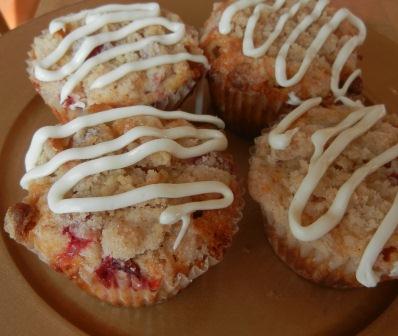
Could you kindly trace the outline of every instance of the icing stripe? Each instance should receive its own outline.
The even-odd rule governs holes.
[[[225,35],[231,33],[232,29],[232,26],[231,21],[238,11],[248,8],[263,2],[263,0],[241,0],[235,2],[231,5],[227,7],[222,16],[220,20],[219,27],[219,29],[220,33]]]
[[[294,135],[299,131],[298,127],[292,130],[288,130],[291,124],[293,123],[309,110],[316,106],[319,106],[323,100],[320,98],[314,98],[304,102],[297,108],[290,113],[270,132],[268,140],[270,145],[273,149],[282,150],[287,148],[290,144]]]
[[[398,144],[388,149],[354,172],[352,176],[340,187],[332,204],[327,212],[310,225],[303,227],[301,223],[301,216],[312,194],[329,167],[351,142],[366,132],[385,116],[386,112],[384,105],[378,105],[359,109],[352,112],[336,126],[319,130],[314,133],[311,138],[314,148],[314,153],[311,159],[308,172],[294,196],[289,209],[289,224],[292,234],[299,240],[308,242],[319,239],[328,233],[340,223],[346,213],[351,197],[360,184],[369,176],[385,165],[398,157]],[[367,287],[375,287],[380,280],[380,275],[373,271],[373,266],[376,262],[385,245],[394,233],[398,226],[398,194],[389,211],[364,251],[357,270],[356,275],[358,282]],[[313,99],[305,102],[299,107],[284,118],[281,122],[270,134],[268,140],[271,147],[276,150],[283,150],[287,148],[298,129],[287,130],[293,123],[311,108],[320,104],[319,100]],[[335,138],[326,150],[324,148],[327,143]]]
[[[297,72],[291,78],[287,78],[287,57],[292,46],[297,40],[301,34],[308,30],[310,26],[319,20],[329,4],[329,0],[318,0],[312,12],[312,13],[303,18],[292,31],[281,47],[275,61],[275,77],[278,84],[283,87],[291,87],[298,84],[303,78],[308,71],[315,58],[330,36],[344,21],[348,20],[354,27],[358,29],[358,35],[354,36],[348,40],[340,50],[332,67],[331,82],[331,90],[336,98],[345,97],[341,101],[345,104],[351,106],[355,103],[345,96],[353,82],[361,75],[361,70],[357,69],[352,73],[341,88],[339,86],[341,79],[341,73],[349,58],[358,47],[365,41],[367,33],[366,26],[361,20],[346,9],[340,9],[333,16],[330,21],[323,25],[313,41],[306,51],[304,58]],[[280,36],[289,20],[297,15],[300,9],[310,1],[308,0],[297,0],[286,13],[282,13],[274,29],[263,44],[258,47],[254,46],[254,33],[262,12],[275,12],[281,9],[285,5],[285,1],[275,1],[274,6],[270,6],[261,1],[241,0],[235,2],[226,8],[222,15],[219,24],[219,30],[221,34],[229,34],[232,30],[232,19],[236,13],[247,8],[255,6],[253,13],[248,20],[244,34],[243,43],[243,53],[245,56],[257,58],[265,55],[276,40]]]
[[[79,28],[65,38],[60,44],[57,49],[35,67],[35,72],[36,78],[42,81],[52,81],[61,80],[75,71],[85,62],[92,50],[99,46],[125,38],[129,35],[149,26],[156,24],[164,27],[171,31],[172,34],[151,36],[151,37],[131,44],[127,44],[112,48],[107,52],[107,56],[101,57],[96,56],[98,62],[99,58],[102,63],[110,60],[120,55],[142,49],[152,43],[158,42],[167,45],[175,44],[182,38],[185,33],[185,28],[183,24],[169,21],[163,18],[148,18],[135,21],[117,31],[106,32],[85,38],[80,46],[69,62],[57,70],[48,70],[44,69],[53,65],[62,58],[71,45],[83,36],[72,38],[72,34],[78,31]],[[126,17],[120,21],[127,21]],[[86,34],[79,34],[84,36]]]
[[[244,36],[243,45],[243,53],[247,56],[256,58],[261,57],[266,54],[271,46],[280,35],[289,19],[295,17],[302,5],[308,2],[308,0],[300,0],[290,8],[289,12],[282,15],[278,21],[274,30],[267,39],[262,45],[256,48],[254,45],[254,32],[262,12],[270,8],[264,4],[260,4],[255,7],[253,14],[249,19],[247,25]]]
[[[160,7],[158,3],[145,3],[143,4],[137,4],[123,5],[113,4],[101,6],[93,9],[85,10],[75,14],[71,14],[63,17],[57,18],[51,21],[49,26],[49,30],[51,34],[53,34],[60,30],[64,30],[65,24],[79,21],[85,19],[88,15],[92,15],[112,12],[129,11],[144,11],[154,13],[156,16],[160,14]]]
[[[79,83],[97,66],[126,54],[144,50],[149,46],[157,43],[165,46],[174,45],[183,40],[186,34],[185,25],[179,22],[173,22],[161,16],[159,4],[154,3],[146,4],[120,5],[109,5],[71,15],[50,22],[49,30],[53,34],[64,28],[67,23],[85,20],[82,25],[65,36],[55,50],[34,66],[34,74],[37,79],[44,82],[60,81],[68,77],[61,90],[60,103],[63,104]],[[187,61],[201,63],[208,68],[208,62],[205,56],[192,54],[187,52],[181,52],[174,54],[159,55],[124,64],[107,73],[102,75],[92,83],[90,89],[99,89],[120,79],[132,72],[141,71],[163,65],[169,65]],[[168,33],[161,35],[153,35],[144,37],[137,41],[114,46],[112,43],[125,39],[132,34],[150,26],[163,26]],[[77,50],[73,55],[70,61],[55,71],[51,69],[74,45],[79,45]],[[123,22],[131,22],[116,31],[102,32],[97,32],[109,24]],[[104,49],[99,54],[90,57],[93,51],[100,47]],[[84,106],[82,102],[75,107]]]
[[[224,122],[220,119],[214,116],[206,115],[197,115],[181,111],[170,111],[166,113],[150,106],[132,106],[128,107],[118,108],[79,117],[63,125],[57,126],[47,126],[42,128],[35,132],[30,146],[25,159],[25,165],[26,171],[29,171],[35,167],[42,150],[44,143],[51,138],[64,138],[72,135],[82,129],[117,120],[137,116],[151,116],[163,119],[183,119],[192,122],[196,122],[213,124],[219,128],[224,128],[225,126]]]
[[[304,102],[299,98],[298,98],[296,94],[294,92],[290,92],[288,95],[289,99],[287,102],[288,105],[295,106],[299,106]]]
[[[158,129],[153,127],[141,126],[132,129],[116,139],[85,147],[67,149],[57,154],[50,161],[37,167],[37,163],[45,142],[51,138],[67,138],[82,129],[117,120],[137,116],[153,116],[163,119],[182,119],[193,122],[210,123],[223,129],[224,123],[217,117],[205,115],[197,115],[179,111],[169,112],[164,112],[148,106],[133,106],[135,107],[120,108],[81,117],[75,119],[64,125],[44,127],[35,133],[26,157],[25,162],[27,172],[20,182],[23,187],[27,189],[32,180],[51,175],[61,166],[69,161],[87,160],[72,168],[51,186],[47,198],[50,210],[60,214],[64,213],[110,211],[132,206],[152,200],[162,198],[178,198],[213,193],[220,194],[222,198],[169,206],[163,211],[159,219],[161,225],[170,225],[181,221],[182,225],[174,245],[175,250],[179,245],[189,226],[191,219],[190,215],[197,210],[209,210],[225,208],[232,204],[234,197],[229,187],[219,181],[205,181],[176,184],[158,184],[148,185],[126,192],[112,196],[77,198],[64,199],[65,195],[84,178],[107,171],[129,167],[156,153],[167,152],[180,159],[186,159],[198,157],[214,151],[222,151],[226,149],[228,144],[225,135],[219,130],[198,128],[183,126],[166,129]],[[143,137],[154,137],[158,139],[148,141],[125,153],[117,155],[106,155],[124,148],[131,143]],[[174,140],[184,138],[196,138],[203,141],[199,144],[191,147],[183,147]]]
[[[311,139],[314,146],[314,153],[312,157],[310,162],[312,163],[319,159],[323,155],[325,145],[333,138],[342,132],[352,127],[359,121],[363,118],[368,111],[368,109],[361,109],[350,114],[341,122],[337,125],[333,127],[322,129],[317,131],[312,135]]]
[[[356,273],[356,276],[359,282],[368,287],[376,287],[380,279],[380,275],[373,271],[373,266],[376,262],[377,258],[383,250],[383,248],[394,233],[398,226],[398,193],[395,199],[393,205],[386,216],[369,243],[362,257]],[[395,157],[398,157],[397,153],[395,153]]]
[[[207,60],[205,56],[199,55],[194,55],[187,53],[179,53],[172,55],[163,55],[154,57],[144,60],[139,61],[132,63],[127,63],[112,71],[96,79],[92,85],[91,84],[91,89],[95,89],[102,88],[123,77],[129,73],[139,71],[146,70],[155,67],[168,64],[174,64],[186,61],[202,63],[207,65]]]
[[[316,160],[310,164],[308,172],[301,184],[292,201],[289,210],[289,222],[291,231],[296,238],[303,241],[311,241],[319,239],[335,227],[342,219],[345,213],[350,199],[356,188],[371,171],[367,164],[366,175],[361,174],[362,179],[358,179],[354,173],[355,178],[351,179],[340,188],[333,203],[327,212],[312,224],[308,226],[302,226],[301,221],[302,214],[306,205],[315,189],[329,167],[350,143],[365,133],[386,115],[385,106],[376,106],[363,109],[363,117],[358,123],[340,133],[321,156]]]
[[[99,157],[118,150],[143,137],[154,137],[172,139],[179,139],[189,137],[194,137],[203,140],[213,138],[219,140],[218,150],[224,150],[227,146],[227,142],[223,134],[217,130],[199,129],[191,127],[178,127],[171,129],[162,130],[151,127],[145,127],[141,126],[132,129],[121,136],[113,140],[86,147],[72,148],[66,150],[59,153],[46,163],[27,172],[23,177],[21,181],[21,186],[26,190],[31,181],[40,178],[50,175],[56,171],[59,167],[68,162],[76,160],[87,160]]]

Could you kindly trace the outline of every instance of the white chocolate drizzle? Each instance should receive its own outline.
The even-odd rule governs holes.
[[[299,129],[297,128],[292,130],[288,130],[291,124],[301,117],[305,113],[312,108],[321,104],[322,100],[321,98],[314,98],[304,102],[297,108],[286,116],[269,134],[269,143],[273,149],[282,150],[286,149],[290,144],[292,139]]]
[[[145,4],[117,5],[107,5],[56,19],[50,23],[49,30],[51,34],[64,30],[67,23],[85,20],[84,25],[74,30],[64,37],[56,49],[34,67],[35,76],[38,80],[46,82],[66,80],[61,90],[60,99],[61,105],[73,91],[76,86],[96,67],[125,54],[140,51],[153,44],[172,45],[179,43],[185,36],[185,24],[178,22],[174,22],[160,16],[161,12],[159,4],[155,3],[147,3]],[[100,89],[122,78],[132,72],[141,71],[167,64],[174,64],[185,61],[201,63],[208,67],[208,62],[205,56],[191,54],[187,52],[155,56],[124,64],[107,73],[95,79],[89,89]],[[112,42],[119,41],[144,28],[157,25],[163,27],[170,32],[163,35],[154,35],[143,38],[135,42],[113,46]],[[70,61],[57,70],[50,70],[76,43],[80,44]],[[116,31],[98,32],[101,28],[109,24],[122,22],[129,23]],[[103,46],[107,46],[98,54],[90,57],[91,53]]]
[[[323,13],[329,4],[330,0],[318,0],[312,12],[312,13],[303,18],[299,24],[295,27],[281,47],[276,58],[275,65],[275,77],[278,84],[283,87],[291,87],[298,84],[303,78],[307,72],[315,58],[330,36],[344,21],[348,20],[358,31],[358,35],[351,37],[341,48],[332,67],[331,82],[331,90],[336,98],[345,97],[352,83],[362,74],[360,68],[353,72],[341,88],[339,86],[341,78],[341,73],[351,54],[365,41],[367,33],[365,24],[356,16],[346,9],[339,9],[333,16],[330,21],[323,25],[307,50],[306,50],[304,58],[298,70],[291,79],[287,77],[287,60],[288,54],[292,46],[297,40],[301,34],[308,30],[311,25],[320,19]],[[264,0],[238,0],[227,7],[223,13],[219,23],[219,30],[222,35],[230,34],[232,30],[232,20],[235,14],[242,10],[255,6],[253,13],[248,20],[244,34],[243,43],[243,54],[249,57],[258,58],[264,56],[272,45],[280,36],[289,20],[297,15],[300,9],[310,1],[308,0],[297,0],[290,8],[287,12],[281,15],[274,29],[270,34],[266,41],[261,45],[255,48],[254,41],[254,33],[262,12],[276,12],[282,8],[285,4],[287,0],[275,0],[273,7],[264,3]],[[349,98],[346,97],[340,100],[344,103],[352,107],[353,103]]]
[[[364,107],[363,103],[360,100],[354,101],[353,100],[348,98],[349,97],[342,96],[337,98],[336,98],[335,102],[342,102],[343,104],[344,105],[353,108],[360,108]]]
[[[376,262],[377,258],[382,251],[385,245],[397,229],[398,225],[398,193],[392,206],[380,225],[375,234],[369,243],[363,255],[356,273],[356,276],[359,282],[369,287],[376,287],[380,280],[380,275],[373,270],[373,266]],[[394,274],[394,268],[390,275],[394,276],[398,276],[398,272]],[[394,151],[398,151],[396,147]]]
[[[294,106],[298,106],[302,104],[304,102],[294,93],[296,92],[291,92],[288,94],[289,100],[287,102],[288,105]]]
[[[221,194],[223,198],[170,206],[163,211],[159,219],[161,225],[170,225],[182,221],[182,226],[174,245],[174,249],[178,247],[188,228],[191,220],[191,214],[198,210],[209,210],[225,208],[232,204],[234,197],[229,187],[219,181],[208,181],[174,184],[156,184],[148,185],[116,195],[99,197],[73,198],[65,199],[65,195],[84,178],[107,171],[129,167],[158,152],[167,152],[180,159],[187,159],[201,156],[214,151],[222,151],[226,149],[228,144],[224,133],[215,129],[195,128],[191,126],[182,126],[165,129],[143,126],[136,127],[117,138],[112,140],[85,147],[67,149],[55,155],[51,160],[41,165],[37,164],[45,143],[49,139],[66,138],[85,128],[121,119],[137,116],[153,116],[163,119],[182,119],[192,122],[198,122],[212,124],[220,128],[224,128],[224,123],[217,117],[206,115],[196,115],[180,111],[164,112],[148,106],[136,106],[115,109],[77,118],[64,125],[43,127],[34,134],[31,145],[25,159],[26,172],[21,181],[21,186],[27,190],[31,181],[50,175],[65,163],[80,160],[87,160],[71,169],[52,185],[47,196],[50,210],[59,214],[68,213],[110,211],[132,206],[158,198],[179,198],[212,193]],[[123,148],[136,140],[143,137],[151,137],[155,138],[123,154],[114,155],[110,154]],[[174,140],[191,137],[201,140],[200,144],[190,147],[184,147]]]
[[[294,196],[289,208],[288,216],[290,229],[295,238],[301,241],[309,242],[320,239],[336,227],[341,221],[346,213],[351,197],[360,184],[371,174],[398,157],[398,144],[388,149],[354,172],[352,176],[340,187],[334,200],[328,211],[313,223],[307,226],[302,226],[301,218],[306,205],[320,181],[330,166],[352,141],[364,134],[386,115],[386,110],[384,104],[368,107],[362,107],[352,112],[336,126],[318,130],[312,135],[311,140],[314,146],[314,152],[309,165],[308,172]],[[363,253],[356,275],[358,282],[368,287],[375,287],[380,280],[380,276],[373,271],[373,266],[384,247],[398,226],[398,195],[391,208]],[[275,150],[285,150],[290,144],[292,139],[299,129],[288,130],[292,124],[313,107],[320,105],[321,99],[315,98],[305,102],[285,117],[281,122],[269,135],[268,141],[271,148]],[[326,144],[330,142],[329,146],[325,149]]]

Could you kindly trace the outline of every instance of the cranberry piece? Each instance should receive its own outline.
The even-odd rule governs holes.
[[[203,212],[202,210],[197,210],[199,211],[195,211],[192,216],[194,218],[192,219],[197,219],[202,217],[204,213]]]
[[[144,289],[148,287],[147,284],[147,279],[144,278],[141,273],[140,267],[131,259],[124,263],[122,270],[130,276],[130,286],[135,290]]]
[[[384,261],[389,262],[391,261],[392,254],[396,253],[397,251],[398,250],[394,247],[386,247],[388,248],[384,248],[382,252],[383,259]]]
[[[101,281],[104,285],[105,287],[109,288],[113,287],[117,287],[117,284],[115,272],[119,269],[120,265],[121,264],[118,264],[116,260],[110,257],[106,257],[102,262],[100,266],[96,271],[96,274]]]
[[[103,47],[105,46],[102,45],[98,45],[100,46],[95,47],[90,53],[87,57],[86,60],[91,58],[94,57],[99,54],[103,51]]]
[[[141,273],[140,267],[132,260],[130,259],[124,263],[123,271],[131,275],[133,275],[140,279],[142,278]]]
[[[64,254],[64,255],[69,257],[73,257],[79,254],[81,250],[83,250],[90,242],[90,240],[79,238],[74,235],[70,230],[69,227],[63,230],[63,234],[67,234],[70,238],[70,241]]]
[[[159,289],[160,285],[160,279],[154,279],[147,281],[147,285],[151,291],[155,291]]]
[[[68,108],[75,103],[75,101],[73,97],[72,96],[68,96],[65,100],[62,105],[64,108]]]
[[[99,268],[96,270],[96,274],[105,287],[109,288],[118,286],[117,279],[117,271],[123,271],[128,275],[130,279],[130,285],[133,289],[137,290],[142,289],[149,289],[153,291],[157,290],[160,286],[160,280],[156,279],[151,279],[149,280],[142,276],[141,270],[138,264],[131,259],[125,262],[117,260],[109,256],[104,258]]]
[[[134,261],[130,260],[126,262],[119,261],[113,258],[108,256],[102,262],[100,266],[96,271],[97,275],[105,287],[109,288],[118,286],[116,276],[116,272],[123,271],[128,274],[135,277],[135,279],[140,281],[137,275],[141,276],[139,267]]]
[[[70,231],[69,226],[63,230],[63,234],[68,235],[70,240],[64,253],[57,256],[54,266],[57,271],[64,272],[68,272],[68,270],[72,268],[73,262],[73,258],[77,256],[91,241],[91,240],[79,238]]]
[[[390,175],[389,173],[389,177],[388,175],[390,182],[394,185],[398,185],[398,173],[391,173]]]
[[[312,195],[311,198],[311,202],[317,203],[324,202],[325,200],[325,198],[324,197],[320,197],[315,195]]]

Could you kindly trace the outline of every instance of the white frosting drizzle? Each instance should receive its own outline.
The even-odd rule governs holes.
[[[380,279],[380,275],[373,271],[373,266],[376,262],[377,258],[382,251],[385,245],[396,230],[398,225],[398,193],[392,206],[365,250],[356,273],[356,276],[359,282],[369,287],[376,287]],[[392,150],[395,151],[393,155],[397,156],[397,147]],[[392,275],[394,276],[398,276],[398,274],[393,270]]]
[[[343,96],[337,97],[335,102],[342,102],[343,104],[344,105],[353,108],[360,108],[364,107],[363,103],[359,100],[355,101],[352,100],[347,97]]]
[[[257,5],[263,2],[265,0],[239,0],[241,1],[237,1],[231,5],[226,8],[220,20],[219,26],[219,30],[223,35],[229,34],[232,30],[232,25],[231,23],[233,18],[238,11]]]
[[[97,66],[125,54],[142,50],[155,43],[166,45],[177,44],[185,37],[185,24],[178,22],[174,22],[160,16],[160,6],[156,3],[148,3],[146,4],[116,5],[108,5],[53,20],[50,24],[49,31],[53,34],[65,28],[65,24],[85,19],[85,24],[69,33],[60,43],[55,50],[44,59],[34,66],[35,75],[38,80],[47,82],[63,80],[68,77],[61,91],[60,100],[62,104],[72,92],[75,87]],[[185,61],[201,63],[208,67],[208,62],[205,56],[181,52],[181,53],[156,56],[124,64],[109,72],[97,78],[91,85],[90,89],[97,89],[102,88],[122,78],[132,72],[141,71],[167,64],[174,64]],[[111,42],[119,41],[140,30],[153,25],[162,26],[171,32],[163,35],[154,35],[143,38],[136,42],[113,46]],[[80,44],[70,61],[57,70],[50,69],[65,55],[75,42]],[[109,23],[131,22],[115,31],[95,33]],[[97,48],[107,44],[107,50],[102,50],[99,54],[89,58],[90,54]]]
[[[65,24],[73,22],[79,21],[85,18],[89,15],[108,13],[112,12],[129,11],[143,11],[151,13],[155,16],[160,14],[160,6],[156,3],[147,3],[145,4],[134,4],[126,5],[112,4],[98,7],[93,9],[87,10],[82,11],[78,13],[72,14],[52,20],[50,23],[49,28],[50,33],[53,34],[61,30],[65,30]]]
[[[159,198],[178,198],[204,194],[215,193],[222,195],[220,199],[202,201],[170,206],[162,212],[158,222],[163,225],[170,225],[182,221],[182,227],[174,245],[175,250],[184,236],[190,224],[190,214],[198,210],[210,210],[228,207],[233,202],[234,196],[229,187],[219,181],[206,181],[176,184],[158,184],[148,185],[123,193],[111,196],[64,199],[65,194],[84,178],[92,175],[111,170],[125,168],[135,164],[155,153],[162,152],[167,152],[180,159],[187,159],[197,157],[213,151],[224,151],[228,144],[225,136],[221,131],[212,129],[199,129],[189,126],[184,126],[165,129],[143,126],[135,127],[116,139],[85,147],[67,149],[57,154],[45,164],[37,166],[37,162],[42,151],[45,142],[51,138],[67,138],[82,129],[124,118],[136,116],[155,116],[162,119],[183,119],[193,122],[209,123],[222,128],[224,124],[219,118],[207,115],[197,115],[179,111],[169,112],[164,112],[148,106],[135,106],[115,109],[77,118],[66,124],[59,126],[49,126],[41,128],[34,134],[31,145],[26,156],[25,163],[27,172],[21,180],[21,186],[26,189],[32,180],[51,175],[61,166],[67,162],[79,160],[87,160],[71,169],[52,185],[48,193],[48,203],[50,210],[56,213],[92,212],[116,210]],[[117,155],[106,155],[123,148],[141,137],[153,137],[157,139],[143,143],[129,152]],[[174,140],[193,137],[204,141],[198,145],[191,147],[183,147]]]
[[[287,102],[288,105],[294,106],[298,106],[302,104],[304,102],[294,93],[296,92],[291,92],[288,94],[289,100]]]
[[[345,213],[348,202],[357,185],[350,179],[348,183],[340,189],[333,203],[326,214],[322,216],[314,223],[308,226],[303,227],[301,224],[301,218],[305,207],[317,185],[326,172],[329,167],[351,142],[366,132],[378,121],[385,115],[385,110],[383,106],[374,106],[376,107],[367,108],[362,119],[352,127],[340,133],[336,138],[317,160],[313,160],[309,167],[309,170],[300,187],[293,198],[289,211],[289,219],[290,227],[295,237],[303,241],[312,241],[320,238],[334,228],[341,220]],[[367,169],[365,172],[370,173],[371,169]],[[357,182],[361,183],[362,179]]]
[[[191,122],[202,122],[212,124],[221,129],[225,127],[225,123],[220,119],[214,116],[206,115],[197,115],[179,111],[169,111],[166,113],[150,106],[133,106],[129,107],[117,108],[102,112],[79,117],[63,125],[57,126],[48,126],[40,128],[33,136],[32,143],[25,158],[25,167],[26,171],[30,171],[31,169],[35,168],[45,142],[50,138],[54,139],[59,138],[65,138],[70,136],[82,129],[117,120],[138,116],[151,116],[163,119],[184,119]]]
[[[70,104],[70,109],[73,110],[80,109],[84,109],[86,106],[86,104],[82,102],[78,101],[77,102],[71,105]]]
[[[303,4],[307,3],[310,0],[301,0],[294,4],[288,12],[282,15],[278,21],[274,30],[267,39],[262,45],[256,48],[254,45],[254,32],[262,12],[267,11],[276,11],[280,9],[284,4],[286,0],[275,2],[274,8],[261,3],[255,7],[253,14],[249,19],[246,28],[244,36],[243,45],[243,53],[247,56],[256,58],[261,57],[267,53],[269,49],[282,32],[285,26],[289,19],[295,16]]]
[[[272,148],[279,150],[283,150],[287,148],[290,144],[294,135],[299,131],[298,127],[292,130],[288,130],[291,124],[293,123],[309,110],[316,106],[321,105],[322,99],[320,98],[314,98],[304,102],[297,108],[290,113],[270,132],[268,140]]]
[[[338,125],[316,131],[311,138],[314,148],[314,152],[309,165],[308,172],[294,196],[289,209],[289,223],[292,234],[299,240],[308,242],[319,239],[328,233],[340,223],[346,212],[351,198],[356,189],[366,178],[377,170],[398,157],[398,144],[385,151],[357,170],[353,174],[341,187],[328,211],[313,223],[304,227],[301,223],[301,217],[306,205],[317,186],[329,167],[350,143],[365,133],[387,114],[385,106],[381,105],[368,107],[363,107],[351,113],[342,121]],[[360,262],[357,272],[357,280],[366,287],[375,287],[380,279],[380,275],[376,274],[372,268],[383,248],[398,226],[398,195],[391,208],[365,250]],[[298,132],[298,128],[291,130],[287,129],[307,111],[321,103],[321,98],[315,98],[307,101],[286,116],[276,128],[270,133],[268,141],[272,149],[283,150],[287,148],[291,142],[294,135]],[[334,138],[326,150],[325,145]]]
[[[345,96],[351,85],[361,74],[361,70],[358,69],[353,72],[341,88],[339,87],[342,69],[347,62],[350,56],[358,46],[362,45],[366,38],[367,32],[365,24],[347,9],[341,9],[336,12],[329,22],[322,26],[316,37],[306,51],[304,58],[297,73],[291,78],[287,78],[287,57],[291,47],[297,40],[301,34],[305,32],[312,24],[319,20],[330,1],[328,0],[319,0],[316,4],[311,14],[307,15],[293,30],[281,47],[275,61],[275,75],[277,83],[283,87],[291,87],[299,83],[304,77],[316,56],[332,33],[340,26],[343,21],[347,20],[358,29],[358,35],[354,36],[347,41],[341,49],[338,54],[332,68],[331,85],[331,90],[336,98]],[[219,30],[221,34],[229,34],[232,30],[232,20],[235,14],[241,10],[255,6],[254,10],[247,23],[243,41],[243,52],[245,56],[257,58],[265,55],[276,39],[280,36],[289,20],[297,15],[302,6],[308,3],[309,0],[299,0],[285,13],[281,15],[274,29],[264,43],[256,48],[254,44],[254,32],[262,12],[275,12],[281,9],[285,4],[286,0],[276,0],[273,6],[265,5],[264,1],[246,0],[239,0],[228,6],[222,15],[219,25]],[[341,102],[352,106],[353,102],[347,97]]]

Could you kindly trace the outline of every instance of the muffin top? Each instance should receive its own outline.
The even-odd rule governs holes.
[[[335,98],[344,97],[348,93],[360,93],[360,71],[357,72],[358,54],[355,48],[364,42],[366,35],[366,28],[362,22],[346,9],[337,10],[329,6],[329,1],[301,0],[257,1],[241,0],[216,3],[212,13],[205,26],[201,44],[211,64],[211,77],[223,77],[232,87],[245,91],[253,91],[271,95],[276,91],[278,95],[283,94],[286,102],[290,93],[304,99],[320,96],[324,98],[324,103]]]
[[[39,253],[51,263],[57,263],[56,268],[64,269],[70,266],[61,263],[70,260],[58,257],[64,254],[69,242],[86,242],[82,249],[85,261],[91,268],[100,270],[98,275],[101,279],[101,263],[108,263],[110,258],[122,264],[134,261],[140,268],[142,272],[156,278],[165,277],[171,281],[180,273],[188,275],[192,266],[202,262],[209,256],[219,261],[237,229],[236,223],[239,218],[242,202],[231,159],[224,151],[227,145],[225,135],[215,127],[223,127],[223,122],[216,117],[177,112],[164,112],[150,107],[139,106],[112,110],[78,118],[63,126],[47,127],[37,131],[26,159],[27,172],[21,183],[30,193],[23,203],[10,208],[7,214],[5,227],[13,238],[26,243],[30,235],[39,246]],[[45,239],[54,231],[56,239]]]
[[[122,106],[137,104],[151,104],[177,92],[181,87],[201,77],[207,65],[207,61],[198,45],[198,34],[194,28],[184,25],[176,14],[161,10],[157,3],[145,3],[147,4],[108,5],[84,11],[55,19],[41,35],[35,38],[29,55],[28,66],[29,75],[36,86],[53,95],[65,109],[83,109],[91,105]]]
[[[300,255],[313,265],[314,277],[323,274],[326,278],[338,270],[347,275],[345,281],[370,287],[376,286],[379,281],[395,277],[398,258],[398,234],[395,221],[390,219],[397,207],[396,197],[398,190],[397,176],[398,168],[398,117],[394,114],[387,114],[383,105],[353,110],[343,106],[328,108],[320,107],[321,99],[311,99],[287,116],[280,124],[257,139],[255,153],[251,160],[250,183],[251,194],[263,207],[277,236],[282,237],[287,245],[298,249]]]

